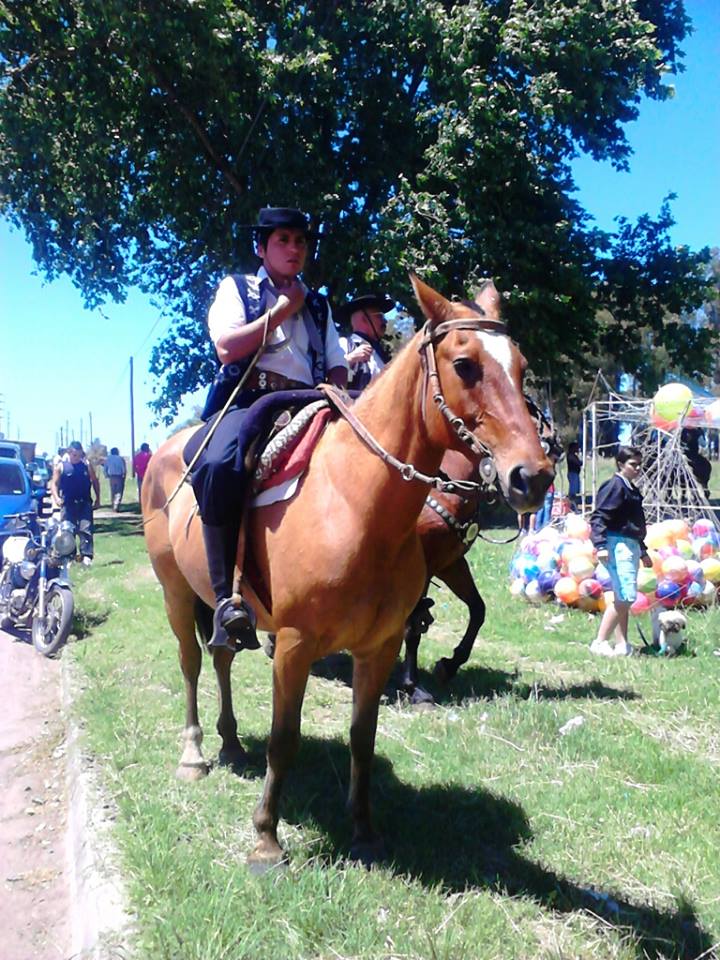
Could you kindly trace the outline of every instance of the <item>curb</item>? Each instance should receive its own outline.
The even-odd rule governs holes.
[[[67,734],[66,778],[68,797],[68,822],[67,835],[70,884],[71,957],[75,960],[119,960],[130,957],[129,943],[132,932],[132,920],[125,907],[127,900],[111,833],[113,816],[110,803],[103,798],[91,757],[82,754],[82,733],[73,716],[72,705],[81,683],[77,670],[72,663],[66,649],[63,654],[61,672],[61,694]]]

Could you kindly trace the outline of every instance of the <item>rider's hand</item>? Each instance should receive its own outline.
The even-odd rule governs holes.
[[[641,558],[641,561],[644,567],[648,568],[652,567],[652,560],[648,554],[644,554]]]
[[[369,343],[365,342],[361,344],[348,354],[347,359],[350,364],[353,365],[364,363],[370,360],[372,356],[373,350],[372,346]]]
[[[295,279],[288,286],[283,288],[279,291],[279,295],[276,306],[273,309],[273,317],[278,313],[282,315],[281,322],[297,313],[303,308],[305,300],[305,291],[301,282]]]

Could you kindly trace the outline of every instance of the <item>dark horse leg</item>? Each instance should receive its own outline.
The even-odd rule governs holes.
[[[462,557],[437,575],[450,589],[455,595],[467,605],[469,613],[469,621],[463,638],[455,649],[451,658],[441,658],[435,665],[434,676],[446,683],[454,678],[459,668],[466,663],[471,653],[477,635],[484,622],[486,607],[478,591],[466,559]]]
[[[430,611],[433,601],[427,597],[428,583],[422,596],[407,620],[404,634],[405,654],[401,669],[398,686],[400,691],[406,696],[412,705],[433,704],[435,700],[430,693],[418,685],[418,662],[417,657],[421,636],[428,630],[434,619]]]

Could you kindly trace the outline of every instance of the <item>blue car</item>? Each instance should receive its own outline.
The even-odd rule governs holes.
[[[12,533],[15,522],[7,519],[9,514],[36,511],[36,503],[32,495],[31,484],[26,470],[21,460],[7,457],[0,457],[0,546],[8,534]]]

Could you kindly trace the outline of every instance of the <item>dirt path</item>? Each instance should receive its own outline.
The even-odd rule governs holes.
[[[65,960],[71,953],[70,891],[67,842],[67,798],[65,776],[66,733],[61,712],[61,660],[49,660],[38,654],[22,634],[12,634],[0,631],[0,700],[2,715],[0,734],[0,922],[3,960]]]

